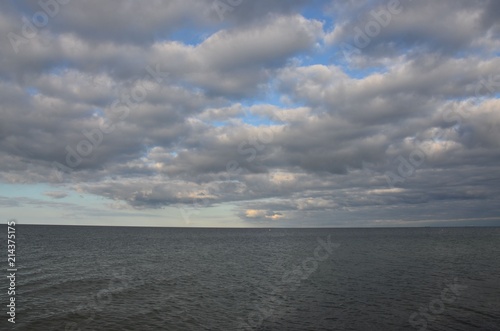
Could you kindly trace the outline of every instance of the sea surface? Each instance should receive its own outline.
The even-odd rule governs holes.
[[[2,311],[0,330],[295,330],[500,330],[500,228],[393,228],[363,229],[223,229],[39,226],[17,224],[16,325],[7,322],[6,295],[7,279],[2,275]],[[6,242],[6,227],[2,226],[2,243]]]

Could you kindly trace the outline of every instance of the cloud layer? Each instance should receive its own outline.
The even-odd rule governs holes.
[[[101,196],[134,209],[157,209],[169,206],[202,212],[214,206],[231,206],[231,215],[249,224],[291,226],[346,226],[430,224],[439,220],[498,220],[500,141],[500,9],[497,1],[352,1],[343,3],[330,1],[153,1],[146,6],[138,1],[46,1],[1,2],[0,10],[0,182],[30,185],[44,183],[65,188],[44,192],[49,198],[62,199],[71,191]]]

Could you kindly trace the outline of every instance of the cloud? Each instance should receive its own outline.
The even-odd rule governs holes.
[[[278,212],[250,209],[245,211],[245,217],[252,219],[266,219],[277,220],[284,217],[284,215]]]
[[[0,58],[0,182],[22,185],[57,184],[57,189],[43,194],[59,200],[74,191],[104,197],[110,209],[156,210],[167,207],[221,207],[248,223],[278,222],[297,226],[310,222],[320,226],[357,224],[366,225],[372,217],[382,224],[405,224],[412,221],[475,217],[487,219],[498,214],[497,202],[500,192],[494,184],[499,176],[500,146],[499,94],[500,78],[498,4],[494,1],[401,2],[401,8],[379,32],[347,62],[340,47],[344,42],[355,46],[356,28],[365,29],[383,11],[389,10],[385,1],[315,2],[281,1],[245,1],[224,14],[222,22],[210,2],[190,1],[152,2],[146,6],[137,1],[115,2],[71,2],[15,51],[8,38],[10,31],[22,35],[23,19],[41,8],[35,0],[23,6],[9,2],[0,5]],[[3,198],[1,205],[12,206],[17,203]]]
[[[497,37],[500,26],[493,13],[498,4],[492,0],[487,0],[475,2],[450,0],[437,3],[433,1],[419,1],[418,3],[405,1],[390,2],[380,1],[358,3],[354,2],[346,4],[334,4],[332,11],[339,21],[331,32],[326,35],[325,39],[327,43],[337,45],[347,43],[357,48],[362,56],[366,56],[364,63],[369,59],[391,58],[399,54],[417,57],[424,52],[434,52],[451,55],[461,52],[475,54],[479,51],[490,53],[495,51],[499,46]],[[398,4],[392,7],[391,3]]]
[[[54,199],[60,199],[64,198],[68,196],[68,193],[59,191],[47,191],[49,192],[44,192],[43,194]]]

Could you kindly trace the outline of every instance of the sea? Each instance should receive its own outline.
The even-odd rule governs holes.
[[[500,330],[500,228],[335,228],[267,229],[163,228],[18,225],[16,229],[16,324],[7,321],[7,295],[8,279],[3,275],[1,298],[3,310],[0,330],[286,330]],[[1,242],[6,252],[6,229],[3,229]]]

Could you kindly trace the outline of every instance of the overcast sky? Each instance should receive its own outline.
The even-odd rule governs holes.
[[[2,219],[16,218],[19,223],[229,227],[311,227],[500,225],[500,2],[495,0],[385,1],[226,0],[114,1],[45,0],[39,1],[0,1],[0,208]]]

